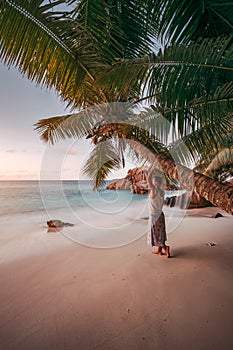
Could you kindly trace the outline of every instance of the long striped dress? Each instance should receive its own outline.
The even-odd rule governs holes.
[[[157,189],[155,196],[155,198],[150,198],[149,196],[149,207],[150,215],[147,240],[149,245],[153,247],[154,246],[164,246],[167,239],[166,232],[165,221],[165,217],[163,212],[162,209],[164,202],[164,193],[161,189]]]

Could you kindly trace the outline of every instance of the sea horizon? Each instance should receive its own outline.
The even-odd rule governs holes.
[[[17,214],[47,210],[85,207],[86,208],[95,206],[108,207],[110,204],[119,208],[127,203],[145,198],[145,196],[141,195],[133,194],[129,191],[108,191],[104,186],[101,190],[93,191],[93,183],[89,180],[66,180],[24,180],[0,180],[0,216],[5,215]],[[110,182],[115,180],[107,180],[106,185]]]

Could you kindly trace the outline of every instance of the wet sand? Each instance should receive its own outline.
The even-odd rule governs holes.
[[[65,235],[68,231],[47,234],[45,216],[39,214],[28,219],[6,217],[1,223],[0,270],[0,350],[50,350],[79,349],[114,350],[125,349],[130,350],[145,349],[182,350],[231,349],[233,341],[232,325],[233,321],[233,218],[216,208],[190,209],[182,221],[168,236],[172,257],[168,258],[151,254],[152,249],[147,246],[145,232],[147,225],[146,220],[141,220],[142,232],[140,237],[132,242],[118,247],[101,249],[75,243]],[[136,230],[137,221],[125,228],[126,234],[130,234]],[[221,212],[225,217],[215,219],[210,217],[217,212]]]

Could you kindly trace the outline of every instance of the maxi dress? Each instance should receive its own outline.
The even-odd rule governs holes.
[[[149,245],[153,247],[153,246],[157,246],[161,247],[165,245],[165,241],[167,240],[165,222],[165,217],[163,212],[162,209],[164,202],[164,193],[162,190],[158,189],[155,194],[155,198],[150,198],[149,196],[149,210],[150,214],[147,240]]]

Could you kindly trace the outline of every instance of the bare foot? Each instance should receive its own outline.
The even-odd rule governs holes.
[[[162,249],[160,246],[157,251],[153,251],[152,254],[161,255],[163,255],[162,250]]]
[[[170,258],[170,247],[169,246],[165,246],[165,249],[164,247],[166,254],[167,258]]]

